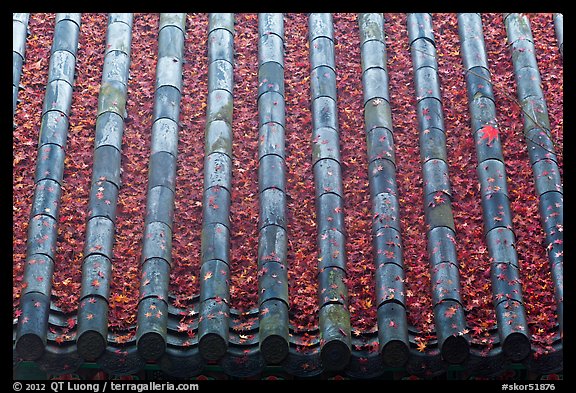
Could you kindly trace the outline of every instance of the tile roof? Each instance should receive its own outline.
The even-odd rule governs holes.
[[[94,361],[104,370],[114,374],[134,373],[153,361],[167,374],[180,377],[199,375],[207,365],[217,361],[227,375],[247,378],[274,364],[295,377],[315,376],[325,372],[341,372],[353,378],[377,377],[390,368],[402,368],[413,374],[436,375],[457,364],[480,376],[496,373],[509,363],[520,363],[536,373],[562,372],[563,300],[563,188],[528,18],[520,13],[503,15],[509,45],[542,224],[550,249],[548,256],[558,311],[558,338],[550,354],[534,357],[522,291],[521,266],[519,261],[491,79],[479,13],[457,15],[473,136],[476,150],[485,239],[491,262],[492,303],[497,317],[493,348],[487,353],[469,339],[461,288],[462,274],[456,251],[456,233],[437,52],[431,14],[407,14],[407,29],[412,62],[422,170],[425,217],[436,340],[424,351],[418,350],[417,333],[408,321],[405,288],[406,273],[403,255],[393,126],[386,61],[385,21],[382,14],[359,14],[364,118],[368,157],[368,174],[371,212],[377,330],[354,335],[350,319],[347,277],[345,210],[337,100],[334,25],[330,13],[309,14],[311,135],[318,245],[318,327],[306,334],[312,339],[304,345],[289,320],[286,184],[284,53],[285,35],[282,14],[259,14],[258,101],[259,134],[258,307],[244,314],[230,306],[230,211],[233,169],[232,132],[234,45],[234,14],[210,14],[208,34],[208,98],[206,110],[205,156],[202,210],[200,289],[190,310],[180,310],[171,303],[170,281],[180,107],[186,30],[186,14],[160,14],[152,134],[141,258],[141,277],[135,336],[126,343],[116,343],[108,325],[108,316],[118,195],[121,188],[121,157],[130,64],[132,14],[109,15],[94,142],[94,159],[83,256],[81,291],[77,315],[62,314],[50,298],[57,239],[58,213],[63,184],[64,161],[80,27],[80,14],[57,14],[43,108],[26,253],[25,284],[19,303],[21,313],[14,327],[14,366],[23,360],[34,361],[56,375]],[[22,64],[25,57],[27,14],[14,14],[14,114]],[[74,332],[64,341],[53,332],[73,318],[77,323]],[[562,52],[562,16],[554,14],[555,29]],[[192,315],[191,323],[181,329],[181,313]]]

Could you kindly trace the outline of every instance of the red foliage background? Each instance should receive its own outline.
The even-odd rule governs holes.
[[[468,327],[473,340],[490,348],[495,318],[490,295],[489,256],[483,239],[482,216],[474,141],[471,134],[463,66],[460,55],[456,14],[433,14],[446,131],[449,171],[454,196],[453,207],[462,289]],[[483,14],[483,27],[495,95],[499,133],[503,148],[530,334],[540,353],[549,350],[556,323],[555,304],[532,172],[523,135],[521,111],[517,103],[513,70],[501,14]],[[158,14],[134,14],[134,22],[126,123],[122,147],[122,185],[119,194],[110,304],[110,327],[120,333],[135,324],[140,272],[140,252],[144,220],[155,83],[158,24]],[[314,183],[311,161],[311,126],[307,24],[306,14],[285,14],[285,62],[286,150],[290,321],[296,331],[305,331],[317,325],[317,273]],[[363,121],[359,34],[356,14],[336,13],[334,18],[339,124],[344,188],[350,309],[354,331],[376,330],[371,233],[370,197],[368,187],[366,144]],[[56,305],[66,312],[74,312],[78,303],[85,224],[92,161],[95,123],[105,44],[107,14],[83,14],[65,167],[53,285]],[[430,276],[426,243],[413,75],[404,14],[384,14],[402,232],[406,274],[406,291],[409,323],[417,329],[423,346],[435,337],[430,295]],[[257,14],[236,14],[234,83],[232,200],[231,209],[231,306],[243,312],[257,307],[258,193],[257,38]],[[199,292],[200,244],[207,81],[207,14],[188,14],[181,110],[173,240],[173,267],[169,283],[175,306],[186,308]],[[13,134],[13,303],[16,317],[22,282],[37,143],[54,21],[54,14],[31,14],[27,46]],[[557,47],[552,14],[529,14],[561,175],[563,170],[563,64]]]

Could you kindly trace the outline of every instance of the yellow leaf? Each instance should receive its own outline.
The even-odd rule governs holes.
[[[417,348],[419,352],[424,352],[424,351],[426,347],[426,343],[422,341],[421,340],[418,344]]]

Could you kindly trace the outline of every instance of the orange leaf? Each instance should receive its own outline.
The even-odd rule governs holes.
[[[417,348],[419,352],[424,352],[425,349],[427,345],[425,342],[421,341],[418,344]]]
[[[453,306],[449,308],[444,312],[445,317],[450,318],[454,316],[457,310],[457,307],[455,306]]]

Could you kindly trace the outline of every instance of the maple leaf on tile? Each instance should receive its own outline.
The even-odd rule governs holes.
[[[417,350],[420,352],[424,352],[427,346],[426,342],[422,341],[419,341],[419,342],[417,346]]]
[[[444,316],[448,318],[450,318],[454,316],[456,314],[457,308],[456,306],[451,306],[444,312]]]
[[[485,140],[489,141],[486,143],[490,144],[494,141],[492,140],[498,139],[498,129],[494,127],[491,125],[486,125],[479,130],[482,134],[481,136],[481,140]]]

